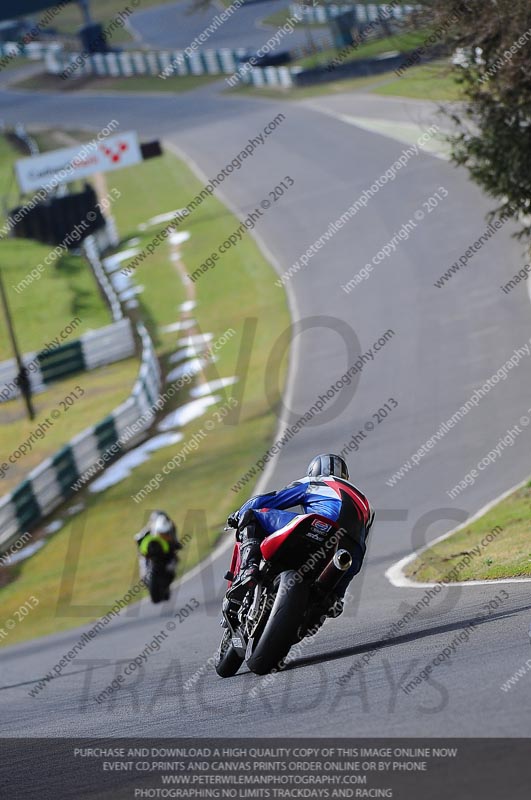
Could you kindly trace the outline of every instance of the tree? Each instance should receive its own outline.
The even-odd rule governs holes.
[[[525,0],[421,0],[425,21],[439,32],[452,52],[460,56],[452,68],[463,94],[463,102],[449,111],[456,125],[456,133],[451,138],[453,161],[468,169],[472,177],[498,204],[491,215],[512,217],[520,223],[518,238],[531,236],[531,98],[531,2]]]

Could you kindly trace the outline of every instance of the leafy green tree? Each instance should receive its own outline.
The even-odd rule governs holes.
[[[531,237],[531,47],[531,4],[529,0],[420,0],[426,23],[439,32],[457,61],[452,68],[462,89],[463,101],[449,111],[457,126],[455,135],[451,137],[454,162],[467,168],[473,179],[498,203],[491,216],[506,215],[520,222],[519,237]]]

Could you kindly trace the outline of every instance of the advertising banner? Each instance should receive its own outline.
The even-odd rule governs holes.
[[[139,163],[143,159],[136,131],[110,136],[101,141],[96,141],[44,153],[19,160],[15,167],[17,179],[22,192],[31,192],[46,187],[53,188],[58,185],[90,176],[96,173],[112,171]]]

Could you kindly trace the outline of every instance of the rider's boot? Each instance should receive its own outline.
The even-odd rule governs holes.
[[[261,553],[260,547],[261,541],[257,534],[256,525],[250,522],[241,532],[242,541],[240,547],[240,557],[241,559],[240,570],[227,593],[227,597],[241,601],[249,589],[254,589],[257,583]]]

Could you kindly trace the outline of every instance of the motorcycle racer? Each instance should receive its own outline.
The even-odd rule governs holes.
[[[178,539],[176,525],[165,511],[153,511],[150,515],[147,525],[134,537],[138,547],[140,572],[142,578],[145,577],[146,567],[146,558],[156,557],[166,562],[170,566],[174,566],[176,554],[183,547]]]
[[[256,585],[261,555],[260,545],[264,538],[289,524],[299,515],[285,510],[301,505],[305,514],[318,514],[330,520],[345,532],[342,544],[352,555],[351,566],[335,589],[335,597],[328,612],[330,616],[339,616],[343,609],[343,600],[348,584],[361,569],[366,549],[366,539],[374,519],[374,512],[365,496],[349,482],[349,472],[346,462],[340,456],[333,454],[322,454],[313,458],[308,467],[307,476],[295,481],[280,491],[257,496],[249,500],[227,519],[228,525],[237,529],[237,537],[240,542],[240,570],[226,596],[239,600]]]

